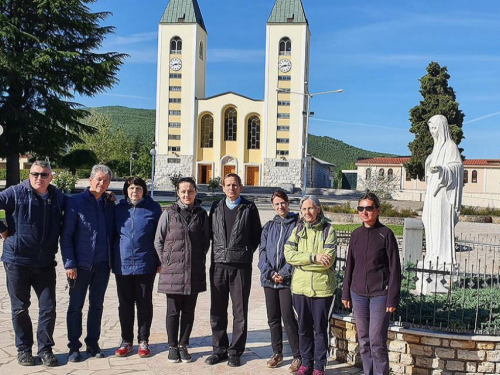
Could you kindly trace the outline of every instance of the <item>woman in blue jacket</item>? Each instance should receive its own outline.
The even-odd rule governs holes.
[[[299,349],[298,327],[292,305],[292,296],[290,288],[292,272],[292,266],[286,262],[284,254],[284,246],[299,218],[298,214],[289,212],[289,199],[285,192],[278,190],[273,193],[271,200],[273,208],[277,214],[274,219],[266,223],[263,227],[259,249],[259,268],[261,272],[261,283],[264,288],[269,327],[270,326],[273,355],[267,363],[268,367],[275,368],[283,363],[282,345],[283,335],[281,322],[282,318],[293,354],[293,360],[289,369],[292,373],[298,370],[302,362]]]
[[[115,356],[124,357],[133,352],[133,335],[135,306],[137,306],[138,336],[139,347],[138,351],[139,357],[147,357],[151,354],[148,344],[153,315],[152,292],[155,276],[160,265],[154,245],[154,239],[158,222],[161,215],[160,205],[147,195],[147,187],[145,181],[138,177],[131,177],[125,182],[123,190],[125,197],[115,208],[115,237],[113,253],[113,272],[115,273],[119,303],[119,316],[121,328],[122,344],[115,352]]]

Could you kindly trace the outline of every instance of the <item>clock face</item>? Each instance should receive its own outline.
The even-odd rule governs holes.
[[[182,67],[182,61],[178,58],[172,58],[170,61],[170,68],[174,71],[179,71]]]
[[[287,59],[281,59],[278,64],[278,67],[280,71],[286,73],[290,71],[292,67],[291,61]]]

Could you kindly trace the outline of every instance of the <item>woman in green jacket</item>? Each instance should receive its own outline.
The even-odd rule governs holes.
[[[298,316],[300,353],[302,357],[302,365],[295,374],[300,375],[323,375],[326,367],[328,350],[328,331],[329,321],[336,281],[333,265],[336,257],[336,233],[324,216],[318,198],[312,195],[302,197],[300,204],[302,219],[294,229],[285,246],[285,257],[287,262],[295,267],[293,272],[291,289],[293,294],[293,303]]]

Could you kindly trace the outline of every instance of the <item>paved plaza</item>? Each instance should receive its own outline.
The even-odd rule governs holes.
[[[211,332],[209,320],[210,298],[209,292],[201,293],[198,300],[195,322],[189,352],[193,354],[193,362],[188,364],[167,362],[168,345],[165,324],[165,314],[166,300],[165,295],[154,292],[154,317],[150,342],[153,355],[149,358],[139,358],[136,345],[134,355],[124,358],[118,358],[113,355],[121,341],[118,314],[118,305],[114,275],[111,276],[105,302],[100,344],[106,355],[105,359],[88,358],[84,355],[81,363],[67,363],[66,311],[68,304],[68,294],[64,270],[59,261],[57,268],[58,273],[57,288],[57,319],[54,337],[55,341],[54,351],[61,366],[53,368],[45,368],[40,363],[32,367],[22,367],[17,364],[10,310],[10,301],[6,290],[4,268],[0,266],[0,375],[27,374],[48,374],[61,375],[65,374],[92,375],[103,374],[107,375],[120,374],[234,374],[285,374],[292,359],[289,346],[285,343],[285,364],[277,369],[268,369],[265,364],[272,354],[263,289],[260,285],[257,257],[254,257],[254,264],[250,299],[247,349],[242,357],[242,366],[238,368],[230,368],[224,363],[213,366],[209,366],[204,363],[205,358],[211,353]],[[499,234],[499,226],[491,224],[458,223],[456,233]],[[361,369],[330,361],[326,372],[328,375],[339,374],[362,374]],[[271,219],[275,215],[269,204],[258,203],[262,224]],[[36,324],[37,302],[33,295],[31,316]],[[298,204],[292,204],[292,210],[297,212]],[[229,328],[233,324],[230,319]],[[36,345],[32,351],[36,353]]]

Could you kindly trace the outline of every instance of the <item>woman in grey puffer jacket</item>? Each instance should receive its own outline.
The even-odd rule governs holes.
[[[283,332],[281,322],[282,318],[294,358],[289,369],[292,373],[298,370],[301,364],[301,358],[299,348],[298,327],[292,305],[292,296],[290,288],[293,267],[285,261],[284,246],[291,234],[299,219],[298,214],[289,212],[289,200],[287,194],[280,190],[276,190],[271,197],[272,205],[277,214],[274,219],[266,223],[263,227],[259,249],[259,268],[261,272],[261,283],[264,288],[269,327],[270,326],[273,355],[267,363],[268,367],[275,368],[283,363]]]
[[[179,179],[176,189],[179,198],[176,203],[163,212],[158,225],[155,241],[155,246],[161,262],[161,269],[158,287],[158,292],[167,294],[167,310],[166,325],[169,347],[168,361],[173,362],[191,362],[191,355],[186,351],[193,325],[198,292],[206,291],[206,269],[205,264],[206,256],[210,243],[210,227],[207,213],[201,206],[201,201],[196,200],[197,187],[195,181],[189,177]]]

